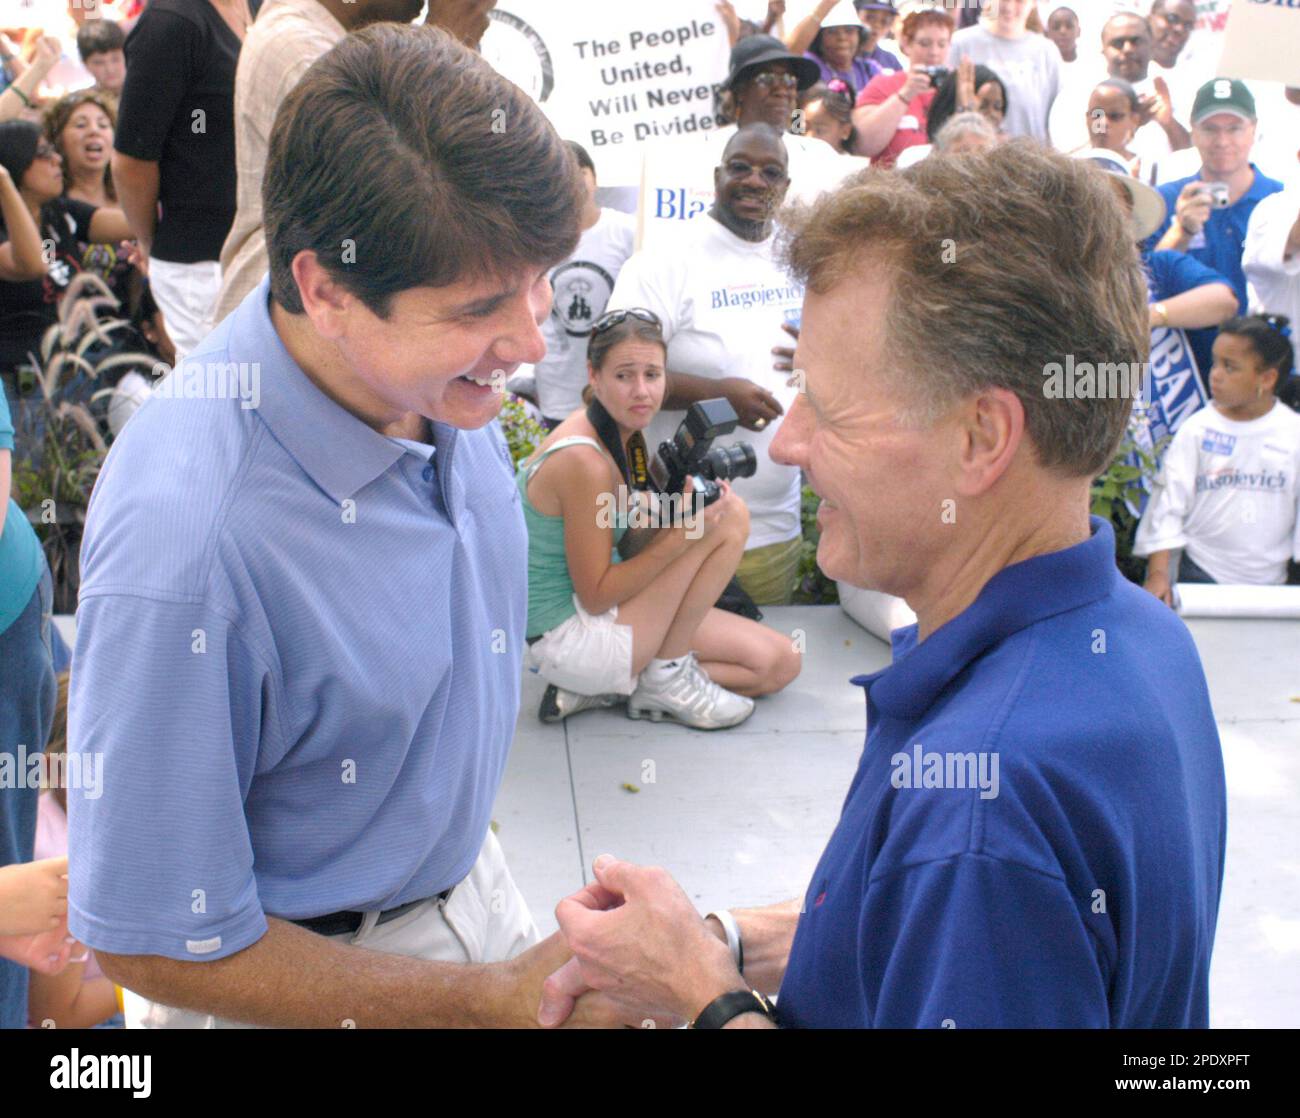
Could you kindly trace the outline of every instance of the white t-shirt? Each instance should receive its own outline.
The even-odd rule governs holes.
[[[794,344],[780,324],[797,319],[802,307],[803,287],[786,276],[773,259],[773,238],[751,243],[737,236],[708,214],[689,225],[688,240],[638,251],[624,266],[609,304],[611,308],[642,306],[655,312],[664,321],[668,371],[710,378],[745,377],[773,393],[788,412],[797,391],[788,385],[788,376],[773,369],[772,346]],[[718,441],[723,446],[742,440],[753,446],[759,463],[754,477],[735,481],[734,488],[750,509],[751,529],[747,547],[751,549],[793,539],[800,535],[800,470],[773,462],[768,453],[779,419],[760,433],[740,428]],[[644,434],[651,453],[673,436],[685,415],[684,411],[662,411]]]
[[[592,323],[603,313],[621,268],[634,251],[635,217],[604,207],[596,224],[583,232],[572,256],[552,270],[549,277],[554,292],[552,310],[541,330],[547,344],[547,354],[535,367],[536,387],[541,414],[552,419],[562,419],[582,406],[581,392],[588,379],[586,369],[587,344]]]
[[[1300,215],[1300,187],[1292,187],[1261,200],[1253,210],[1248,228],[1243,255],[1243,266],[1248,282],[1251,310],[1287,315],[1296,330],[1300,330],[1300,251],[1287,259],[1283,259],[1283,251],[1290,231]]]
[[[1276,585],[1285,583],[1287,559],[1300,556],[1300,484],[1300,416],[1277,400],[1267,414],[1250,422],[1229,421],[1211,403],[1187,419],[1173,437],[1137,532],[1134,553],[1140,556],[1180,547],[1217,582],[1231,584]]]

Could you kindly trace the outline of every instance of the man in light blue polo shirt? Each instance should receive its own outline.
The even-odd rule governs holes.
[[[666,872],[600,856],[593,885],[558,906],[557,918],[576,956],[546,982],[539,1018],[548,1025],[563,1019],[575,994],[616,988],[621,998],[710,1027],[1207,1027],[1208,985],[1226,838],[1224,775],[1216,726],[1195,647],[1181,620],[1118,573],[1110,525],[1089,515],[1091,481],[1111,461],[1126,429],[1140,376],[1050,395],[1043,388],[1065,361],[1141,367],[1149,342],[1146,286],[1123,212],[1102,172],[1022,140],[957,160],[928,160],[900,175],[874,177],[826,196],[793,227],[787,262],[807,290],[796,357],[804,387],[770,447],[773,458],[800,466],[821,500],[818,562],[828,576],[904,597],[919,621],[893,634],[893,665],[852,682],[866,691],[867,742],[838,820],[801,901],[702,917]],[[935,252],[940,234],[959,247],[955,258]],[[780,991],[776,1011],[762,996]]]
[[[441,31],[384,23],[349,37],[315,63],[278,111],[263,185],[270,274],[163,383],[114,444],[93,496],[85,537],[68,749],[103,754],[102,797],[70,796],[70,928],[130,992],[127,1020],[149,1025],[397,1026],[525,1023],[534,1011],[542,976],[567,954],[555,936],[542,945],[488,826],[516,720],[526,605],[526,539],[508,451],[495,419],[506,375],[545,351],[538,325],[550,305],[547,270],[577,242],[578,176],[566,147],[526,96]]]

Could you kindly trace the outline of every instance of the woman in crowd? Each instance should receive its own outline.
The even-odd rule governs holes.
[[[931,152],[935,139],[951,118],[959,113],[977,113],[985,119],[993,131],[999,135],[1009,106],[1008,91],[1000,77],[990,69],[966,58],[942,81],[929,109],[927,124],[928,144],[909,146],[901,151],[895,165],[901,168],[917,163]]]
[[[111,175],[111,158],[116,127],[116,105],[114,99],[104,92],[89,89],[72,92],[53,104],[45,113],[43,125],[46,138],[56,147],[63,161],[66,197],[98,207],[117,207],[117,198]],[[87,243],[82,254],[82,269],[100,275],[118,299],[124,315],[133,323],[143,340],[140,346],[169,365],[175,361],[175,350],[142,269],[144,261],[134,240],[117,243]]]
[[[817,64],[822,82],[838,79],[852,87],[855,93],[865,88],[873,78],[881,73],[881,67],[860,54],[869,35],[849,0],[819,0],[812,13],[797,24],[787,39],[787,47]]]
[[[1149,557],[1145,587],[1172,606],[1171,555],[1177,548],[1183,551],[1176,578],[1182,582],[1276,585],[1286,583],[1288,560],[1300,558],[1297,512],[1300,496],[1300,416],[1278,401],[1276,394],[1295,364],[1288,320],[1278,315],[1236,317],[1221,326],[1213,347],[1214,361],[1210,375],[1212,403],[1187,419],[1173,436],[1137,534],[1133,553]]]
[[[582,710],[613,705],[626,697],[629,717],[669,718],[700,729],[721,729],[743,722],[753,712],[753,697],[781,689],[799,673],[800,658],[785,635],[713,606],[735,572],[750,530],[747,507],[724,482],[721,497],[704,511],[657,526],[641,525],[630,507],[633,492],[645,501],[646,450],[642,436],[664,401],[666,344],[658,317],[641,307],[611,311],[593,324],[588,349],[590,405],[566,418],[521,466],[517,475],[529,532],[529,664],[549,682],[538,716],[554,722]]]
[[[877,166],[893,166],[900,153],[908,147],[927,143],[928,112],[937,94],[937,85],[929,69],[946,66],[953,29],[953,16],[943,9],[925,9],[905,16],[901,33],[901,48],[911,64],[908,70],[876,76],[859,94],[853,116],[857,136],[854,150],[857,155],[870,157]]]
[[[1000,142],[1000,136],[986,118],[977,112],[968,111],[956,114],[948,119],[935,135],[933,149],[935,153],[957,154],[988,149]]]
[[[828,83],[819,82],[800,96],[800,107],[803,111],[803,129],[807,135],[823,141],[839,154],[852,154],[855,134],[852,118],[852,88],[839,79],[834,78]]]
[[[950,58],[954,64],[966,58],[989,67],[1004,77],[1009,95],[1004,129],[1010,136],[1030,136],[1045,144],[1049,143],[1048,123],[1050,110],[1059,90],[1059,52],[1053,43],[1026,25],[1035,10],[1030,0],[1000,0],[997,4],[985,9],[978,25],[960,30],[953,36]]]

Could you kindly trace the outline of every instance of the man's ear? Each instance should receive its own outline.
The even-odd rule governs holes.
[[[335,339],[346,334],[347,319],[355,301],[354,297],[334,279],[321,263],[313,250],[302,250],[292,260],[291,269],[306,314],[316,331],[325,338]]]
[[[957,418],[960,440],[958,461],[959,495],[968,497],[982,494],[991,489],[1009,469],[1025,438],[1025,416],[1023,403],[1015,393],[1005,388],[991,387],[974,394],[960,407]]]

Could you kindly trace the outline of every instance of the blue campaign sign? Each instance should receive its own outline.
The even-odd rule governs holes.
[[[1159,464],[1168,441],[1188,417],[1206,405],[1209,397],[1185,332],[1179,328],[1161,327],[1152,330],[1149,373],[1142,381],[1141,391],[1134,404],[1130,430],[1136,445]],[[1149,493],[1147,478],[1143,475],[1138,501],[1125,500],[1134,516],[1141,516]],[[1140,467],[1138,456],[1134,453],[1129,460],[1132,465]]]

